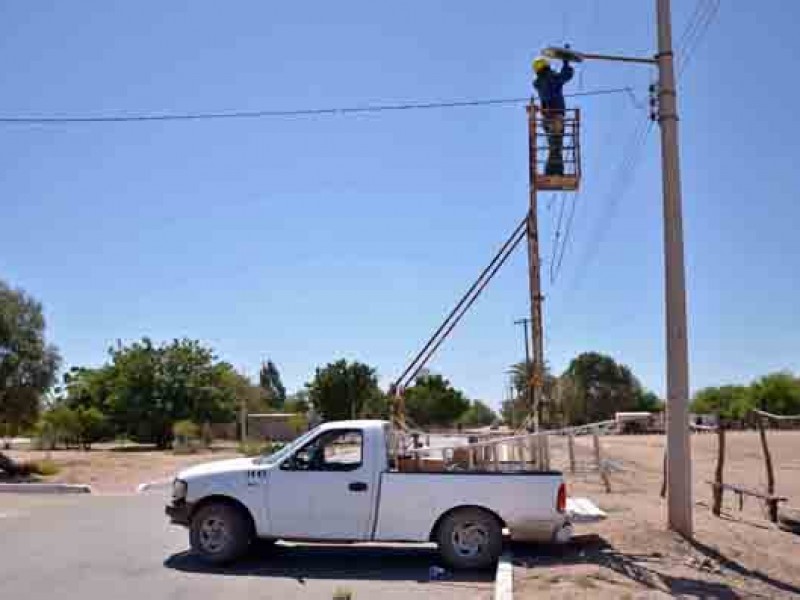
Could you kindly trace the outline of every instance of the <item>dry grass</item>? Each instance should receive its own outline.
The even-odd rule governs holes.
[[[749,597],[785,598],[800,597],[800,536],[780,531],[766,519],[761,503],[750,497],[741,513],[733,497],[726,498],[723,518],[712,517],[710,510],[711,490],[706,481],[712,479],[716,460],[716,436],[710,433],[692,436],[695,525],[695,539],[689,542],[665,530],[666,504],[659,497],[664,446],[662,436],[611,436],[602,439],[603,454],[621,463],[625,470],[611,475],[612,493],[606,495],[597,474],[568,475],[571,495],[592,497],[610,516],[605,522],[576,528],[579,535],[572,546],[550,551],[519,549],[520,565],[516,572],[518,597],[584,598],[590,594],[597,597],[670,597],[674,596],[726,598]],[[758,436],[753,432],[733,432],[728,435],[725,481],[753,487],[764,487],[766,478]],[[776,471],[776,492],[790,498],[789,505],[800,506],[800,432],[771,432],[769,440]],[[577,442],[589,448],[590,438],[580,438]]]
[[[9,451],[8,455],[14,460],[38,463],[46,462],[58,471],[44,480],[55,482],[91,484],[96,493],[119,494],[133,494],[140,483],[170,479],[179,470],[191,465],[216,460],[241,456],[232,450],[203,450],[193,454],[183,455],[135,447],[124,449],[94,449],[88,452],[76,450],[42,451]]]

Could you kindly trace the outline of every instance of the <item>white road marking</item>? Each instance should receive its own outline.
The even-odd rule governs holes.
[[[509,550],[500,557],[498,562],[495,580],[495,584],[493,600],[513,600],[513,571],[512,556]]]

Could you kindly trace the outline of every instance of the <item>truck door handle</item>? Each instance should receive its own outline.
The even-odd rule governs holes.
[[[348,488],[350,491],[359,492],[365,491],[369,488],[365,482],[352,482],[348,484]]]

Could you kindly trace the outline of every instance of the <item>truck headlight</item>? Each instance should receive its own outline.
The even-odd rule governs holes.
[[[176,478],[173,482],[172,496],[173,500],[182,500],[186,498],[188,489],[188,484],[184,481]]]

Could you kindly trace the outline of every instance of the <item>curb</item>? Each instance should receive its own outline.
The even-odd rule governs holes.
[[[91,486],[84,484],[43,483],[2,483],[0,486],[0,493],[40,494],[88,494],[92,493]]]
[[[136,491],[139,494],[143,493],[150,490],[168,489],[172,483],[172,479],[165,479],[142,483],[137,486]]]
[[[513,568],[511,551],[507,551],[499,559],[496,572],[493,600],[513,600]]]

